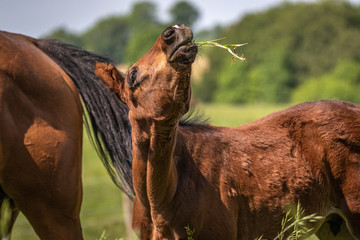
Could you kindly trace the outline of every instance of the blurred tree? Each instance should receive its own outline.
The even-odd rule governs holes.
[[[313,3],[295,3],[287,2],[266,11],[247,15],[235,24],[228,26],[217,26],[212,29],[199,32],[197,40],[206,40],[227,37],[225,42],[232,43],[250,43],[246,46],[236,50],[239,54],[244,53],[248,63],[233,62],[230,55],[222,49],[212,48],[200,49],[200,54],[207,55],[210,62],[209,70],[203,75],[203,80],[193,83],[194,96],[204,101],[216,101],[232,103],[267,102],[282,102],[312,99],[315,96],[337,98],[353,101],[358,101],[355,95],[359,85],[357,78],[345,75],[346,72],[354,72],[360,62],[360,6],[347,2],[330,0]],[[136,61],[150,49],[163,30],[169,23],[161,23],[158,19],[155,5],[150,2],[136,2],[129,14],[120,16],[112,16],[101,20],[83,34],[75,34],[62,27],[58,28],[48,36],[110,57],[122,63],[132,63]],[[190,26],[194,24],[199,16],[199,12],[188,2],[180,1],[169,10],[172,17],[172,23],[183,23]],[[301,98],[306,95],[313,96],[312,98]],[[341,75],[339,69],[345,69]],[[346,59],[346,63],[340,64]]]
[[[144,54],[150,50],[162,32],[164,27],[159,25],[153,25],[155,26],[150,26],[138,31],[133,32],[129,42],[126,48],[126,52],[124,60],[127,63],[133,64],[134,63],[141,58]]]
[[[210,66],[202,81],[194,86],[194,95],[205,101],[242,102],[286,102],[290,100],[293,91],[309,79],[321,76],[335,68],[341,59],[348,59],[355,62],[360,62],[360,41],[355,41],[360,38],[360,7],[337,1],[328,1],[320,3],[284,3],[267,11],[248,15],[233,25],[227,27],[214,38],[227,37],[226,42],[233,43],[250,43],[246,46],[238,49],[239,54],[243,52],[248,62],[232,64],[231,59],[227,52],[210,49],[206,52],[210,61]],[[210,92],[202,93],[202,89],[206,89]]]
[[[194,26],[195,23],[198,19],[200,15],[199,11],[190,3],[187,1],[179,1],[170,9],[170,13],[172,18],[171,23],[174,24],[183,24],[190,27]]]
[[[135,61],[149,50],[162,31],[158,29],[163,27],[159,22],[156,13],[156,5],[150,2],[145,1],[135,3],[130,13],[126,15],[118,16],[113,16],[107,17],[99,21],[93,26],[81,35],[76,35],[71,33],[64,28],[60,28],[49,35],[49,36],[74,45],[80,46],[86,49],[112,58],[120,63],[126,63]]]
[[[143,2],[139,2],[135,3],[133,7],[129,16],[129,23],[135,30],[141,30],[145,27],[147,27],[150,25],[155,25],[159,23],[157,16],[157,9],[155,4],[151,2],[145,1]]]
[[[216,26],[210,29],[204,29],[197,32],[195,36],[196,40],[201,41],[206,41],[213,40],[218,37],[223,30],[223,27],[220,25],[214,25]]]
[[[125,57],[125,53],[129,39],[130,33],[131,31],[128,18],[123,16],[118,17],[116,16],[112,16],[99,21],[91,28],[82,35],[84,46],[87,50],[95,52],[109,57],[115,60],[120,63],[124,62]]]
[[[339,61],[335,68],[331,71],[320,76],[311,78],[307,80],[296,89],[292,97],[292,102],[296,103],[306,101],[311,101],[323,99],[337,99],[354,102],[356,103],[360,103],[360,63],[352,60],[343,60]]]
[[[161,33],[164,27],[159,22],[156,13],[156,5],[150,2],[139,2],[134,5],[128,19],[129,19],[129,26],[131,26],[131,30],[127,47],[126,46],[125,57],[124,59],[126,63],[133,63],[136,61],[148,51],[149,51]]]
[[[45,38],[56,39],[66,43],[80,47],[83,47],[83,42],[81,36],[71,32],[64,27],[59,27],[57,28],[47,35],[44,36]]]

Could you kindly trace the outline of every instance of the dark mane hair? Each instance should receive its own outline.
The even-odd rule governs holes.
[[[113,61],[107,58],[55,40],[43,39],[33,43],[51,58],[70,76],[77,87],[80,93],[86,110],[83,115],[85,120],[84,122],[91,141],[103,163],[115,184],[120,188],[133,200],[134,192],[132,182],[132,158],[131,135],[131,126],[128,117],[128,109],[126,105],[120,101],[118,97],[107,89],[95,73],[95,62],[113,63]]]
[[[209,118],[205,116],[205,114],[197,108],[193,106],[192,106],[188,112],[180,119],[179,125],[182,126],[188,126],[201,125],[205,126],[209,124]]]

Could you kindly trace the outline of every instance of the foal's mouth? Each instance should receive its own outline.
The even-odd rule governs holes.
[[[186,65],[192,64],[195,60],[198,49],[197,45],[196,45],[192,43],[192,39],[188,39],[175,46],[174,48],[170,53],[169,58],[169,62],[173,62],[181,64]]]

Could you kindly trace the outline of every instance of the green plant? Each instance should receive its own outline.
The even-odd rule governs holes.
[[[297,205],[295,214],[292,210],[288,211],[282,221],[281,225],[282,227],[280,233],[272,240],[297,240],[310,233],[313,229],[308,227],[308,224],[311,223],[317,222],[323,219],[323,217],[322,216],[318,216],[315,214],[304,216],[305,210],[301,208],[300,201]],[[256,239],[257,240],[262,240],[262,235],[261,237]],[[291,234],[288,232],[292,230]],[[286,234],[288,236],[285,238]]]
[[[194,240],[193,235],[195,231],[195,229],[191,229],[189,225],[188,224],[185,228],[185,229],[187,236],[187,240]]]
[[[225,49],[232,55],[234,60],[238,59],[243,62],[246,62],[246,58],[243,55],[243,53],[240,57],[235,51],[237,47],[241,47],[242,46],[247,45],[247,43],[237,44],[226,44],[224,45],[217,42],[226,38],[221,38],[219,39],[212,40],[206,41],[194,41],[193,44],[199,46],[199,47],[204,46],[213,46]],[[234,49],[231,49],[232,48]]]
[[[99,239],[97,240],[107,240],[108,239],[107,235],[106,230],[104,230],[101,235]],[[114,240],[123,240],[123,238],[117,238]]]
[[[11,215],[10,202],[10,200],[8,199],[4,199],[1,204],[0,215],[0,236],[6,236],[7,232],[8,232]]]

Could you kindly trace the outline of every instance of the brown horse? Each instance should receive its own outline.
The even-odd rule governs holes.
[[[133,196],[131,169],[131,131],[128,119],[128,108],[112,93],[107,90],[95,73],[95,62],[111,63],[109,59],[51,40],[39,40],[16,34],[0,32],[0,203],[10,198],[11,217],[8,221],[10,228],[0,237],[9,237],[14,222],[19,211],[23,212],[41,239],[82,239],[82,234],[79,217],[79,213],[82,199],[81,169],[82,143],[82,106],[79,91],[88,113],[89,128],[93,128],[93,139],[104,162],[115,182],[131,197]]]
[[[111,65],[97,64],[97,73],[114,93],[129,107],[129,118],[132,126],[133,156],[133,182],[136,195],[134,202],[133,219],[133,226],[139,233],[141,239],[186,239],[185,226],[195,229],[194,239],[253,239],[261,236],[265,239],[270,239],[276,236],[281,227],[281,220],[290,205],[299,201],[307,213],[316,213],[322,216],[337,214],[344,218],[349,229],[356,238],[360,239],[360,106],[340,101],[324,101],[304,103],[270,115],[251,123],[235,128],[216,127],[198,124],[179,124],[179,119],[188,111],[190,99],[190,82],[191,66],[197,54],[197,47],[191,44],[193,35],[190,29],[181,25],[174,25],[164,31],[151,50],[129,69],[124,80]],[[313,225],[315,231],[322,222]]]

